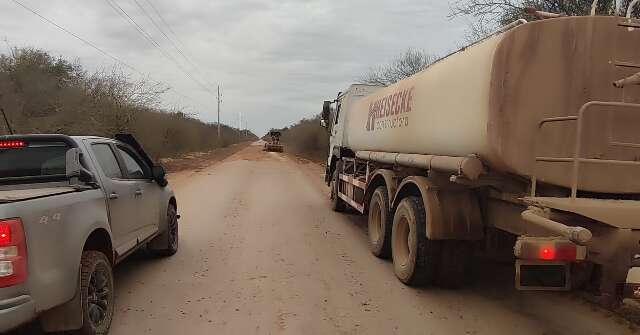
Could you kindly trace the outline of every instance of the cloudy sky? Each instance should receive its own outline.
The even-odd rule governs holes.
[[[173,89],[163,97],[163,103],[169,106],[180,106],[204,121],[216,121],[216,102],[212,93],[220,83],[223,93],[222,122],[236,126],[241,112],[249,128],[261,135],[270,128],[285,126],[320,112],[322,101],[333,97],[373,66],[384,64],[409,47],[417,48],[441,55],[454,49],[463,42],[466,21],[447,19],[450,5],[448,0],[221,0],[214,1],[178,0],[17,0],[25,5],[89,41],[153,79],[167,84]],[[0,52],[7,52],[9,46],[25,46],[41,48],[70,59],[76,59],[89,70],[113,66],[114,61],[19,6],[12,0],[0,1],[0,38],[7,42],[0,43]],[[146,39],[118,8],[119,7],[159,44],[159,48]],[[135,78],[140,76],[125,68]]]

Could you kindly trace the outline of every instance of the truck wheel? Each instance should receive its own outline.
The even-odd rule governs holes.
[[[337,212],[342,212],[346,210],[346,205],[344,201],[338,196],[339,176],[342,170],[342,162],[338,162],[334,171],[330,185],[331,191],[331,205],[333,210]]]
[[[83,252],[81,260],[81,272],[80,289],[83,318],[83,327],[76,332],[81,335],[100,335],[108,333],[112,321],[114,310],[114,287],[112,267],[108,259],[103,253],[96,251],[89,250]]]
[[[389,208],[389,203],[387,190],[385,186],[379,186],[374,191],[370,200],[368,216],[368,228],[369,246],[371,251],[376,257],[383,258],[389,258],[391,248],[390,244],[392,225]]]
[[[442,246],[440,266],[438,273],[438,285],[442,287],[451,288],[458,288],[464,285],[466,279],[469,271],[470,262],[472,254],[472,250],[470,241],[445,240],[447,241],[442,241]]]
[[[410,196],[401,200],[395,212],[392,229],[391,247],[395,274],[401,282],[411,286],[430,285],[436,279],[440,249],[439,241],[429,240],[426,236],[425,208],[420,197]]]
[[[159,256],[173,256],[177,251],[179,242],[178,225],[177,212],[176,208],[173,204],[169,204],[167,211],[167,231],[161,234],[147,245],[147,249],[153,254]],[[159,238],[158,242],[154,240]],[[159,248],[154,246],[160,246]]]

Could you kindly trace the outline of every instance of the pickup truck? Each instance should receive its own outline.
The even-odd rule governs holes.
[[[154,164],[132,135],[117,135],[114,139],[86,136],[44,135],[0,135],[0,334],[37,319],[45,332],[76,330],[80,334],[107,334],[114,314],[114,284],[112,267],[136,250],[144,247],[154,254],[168,256],[175,254],[178,248],[178,219],[176,198],[168,185],[163,167]]]

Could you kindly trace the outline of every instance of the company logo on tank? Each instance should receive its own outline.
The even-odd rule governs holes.
[[[407,127],[409,124],[409,116],[405,114],[411,113],[414,87],[412,87],[386,96],[371,103],[369,109],[369,114],[367,119],[366,128],[367,131],[373,131],[386,129]]]

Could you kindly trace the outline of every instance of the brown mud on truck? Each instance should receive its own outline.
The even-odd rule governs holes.
[[[617,302],[624,297],[640,299],[640,94],[640,21],[628,18],[591,16],[587,17],[562,17],[532,22],[519,20],[478,42],[437,61],[418,74],[386,87],[354,85],[323,105],[323,123],[331,135],[325,180],[331,185],[333,209],[340,211],[349,206],[368,217],[369,245],[376,257],[392,257],[397,278],[409,285],[439,283],[450,287],[462,284],[474,246],[490,254],[506,250],[515,261],[516,272],[515,285],[521,290],[553,290],[590,289],[606,301]]]

